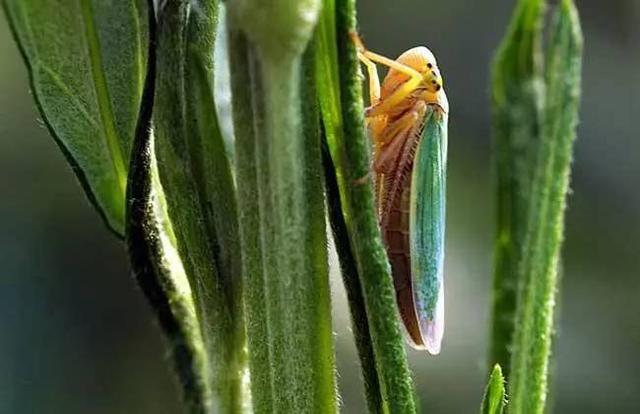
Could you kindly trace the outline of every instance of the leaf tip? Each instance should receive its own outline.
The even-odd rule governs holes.
[[[502,414],[505,406],[507,402],[505,388],[505,380],[503,375],[501,366],[499,364],[495,364],[490,375],[488,383],[486,387],[481,409],[481,414]]]

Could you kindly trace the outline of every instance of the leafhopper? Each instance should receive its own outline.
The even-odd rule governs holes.
[[[365,49],[358,36],[354,34],[353,39],[357,46],[359,58],[367,70],[369,84],[370,106],[365,109],[366,122],[372,142],[378,219],[391,266],[399,312],[405,328],[407,340],[414,348],[423,349],[434,355],[440,352],[444,329],[444,288],[443,279],[446,190],[447,128],[449,107],[442,80],[434,55],[425,47],[416,47],[402,53],[395,61]],[[382,64],[390,69],[380,84],[376,64]]]

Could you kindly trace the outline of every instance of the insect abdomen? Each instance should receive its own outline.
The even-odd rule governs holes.
[[[383,231],[387,252],[392,269],[393,279],[399,311],[408,335],[414,346],[418,347],[423,343],[416,315],[411,270],[410,244],[409,233],[410,198],[411,179],[410,174],[406,179],[403,190],[393,199]]]

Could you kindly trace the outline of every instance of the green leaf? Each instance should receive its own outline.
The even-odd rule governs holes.
[[[580,91],[582,51],[582,36],[577,12],[572,0],[563,0],[558,7],[551,26],[545,71],[546,91],[545,116],[536,161],[531,191],[527,232],[521,269],[523,277],[518,299],[518,307],[512,359],[512,373],[509,383],[511,414],[530,413],[539,414],[544,413],[547,393],[549,364],[554,317],[555,297],[558,286],[558,270],[564,226],[564,213],[568,189],[573,146],[578,115]]]
[[[245,373],[244,328],[242,309],[239,235],[235,196],[229,161],[226,157],[223,140],[218,127],[213,96],[213,50],[216,30],[218,3],[207,1],[174,1],[166,1],[158,14],[157,80],[155,98],[154,119],[159,175],[166,196],[168,213],[174,228],[178,250],[193,292],[197,316],[205,345],[209,368],[207,379],[212,395],[211,411],[230,413],[243,412],[249,397],[243,391],[243,377]]]
[[[505,382],[500,365],[496,364],[493,369],[489,378],[485,391],[482,403],[481,414],[502,414],[506,405]]]
[[[246,1],[231,3],[229,9],[231,71],[233,88],[234,123],[236,134],[236,164],[245,270],[245,298],[252,383],[253,408],[256,413],[291,412],[336,412],[336,402],[325,223],[318,121],[310,50],[303,56],[315,23],[314,15],[319,11],[308,2],[278,1],[257,3]],[[268,30],[273,30],[283,45],[275,46],[266,40],[271,34]],[[284,22],[286,26],[281,27],[275,22]]]
[[[342,213],[349,237],[349,243],[356,265],[362,297],[365,304],[368,328],[363,324],[356,340],[368,340],[364,335],[369,331],[379,386],[379,391],[373,387],[372,392],[381,392],[381,404],[376,395],[368,394],[368,403],[370,412],[414,413],[417,409],[414,387],[409,369],[400,328],[390,270],[375,212],[373,191],[370,173],[370,145],[364,125],[364,104],[362,98],[361,74],[355,47],[350,36],[356,29],[355,0],[341,0],[336,3],[336,41],[331,40],[331,33],[322,41],[337,44],[337,59],[331,56],[334,46],[328,43],[323,49],[327,56],[318,55],[316,64],[319,72],[320,97],[329,148],[334,166],[339,190]],[[368,360],[368,350],[360,354],[364,369],[371,381],[375,381]],[[353,291],[354,299],[349,303],[358,307],[358,293]],[[354,259],[344,255],[341,259],[343,266]],[[338,67],[338,74],[332,72]],[[359,315],[364,311],[356,309]]]
[[[544,11],[544,0],[519,0],[507,32],[495,58],[492,70],[492,105],[495,154],[494,162],[497,181],[497,212],[494,251],[494,269],[491,338],[489,364],[499,363],[508,377],[510,369],[510,350],[513,338],[518,283],[521,278],[519,271],[527,225],[529,199],[534,159],[539,138],[544,97],[544,83],[542,65],[542,27]]]
[[[107,2],[95,0],[5,0],[3,4],[29,70],[32,89],[40,112],[49,130],[73,167],[89,198],[97,208],[111,229],[121,236],[124,231],[125,192],[128,164],[144,79],[147,43],[147,6],[145,0],[124,0],[116,2]]]
[[[343,283],[347,294],[351,316],[351,323],[355,342],[360,360],[367,404],[370,413],[383,413],[382,397],[364,299],[356,262],[350,243],[348,230],[343,211],[337,173],[328,146],[328,141],[334,142],[343,141],[343,127],[340,96],[340,85],[338,69],[338,57],[335,20],[336,16],[334,0],[325,0],[314,38],[315,61],[315,79],[317,86],[317,93],[323,121],[323,159],[329,217],[334,236],[334,241],[339,258]]]
[[[351,247],[346,223],[343,214],[335,168],[325,139],[323,143],[323,158],[329,218],[334,237],[334,242],[339,258],[341,275],[347,295],[351,317],[351,322],[355,343],[360,361],[367,405],[369,413],[384,413],[384,408],[378,375],[376,368],[376,362],[361,284],[359,278],[356,260]]]
[[[161,325],[170,342],[173,361],[183,389],[185,404],[189,413],[206,414],[210,409],[211,393],[207,380],[207,357],[191,289],[182,263],[176,249],[173,231],[168,219],[164,197],[159,181],[153,148],[153,138],[141,138],[139,145],[136,142],[130,177],[128,194],[127,245],[132,267],[138,282],[154,309]]]
[[[189,413],[206,414],[210,409],[210,391],[207,381],[207,359],[192,293],[184,268],[175,248],[175,237],[166,209],[166,201],[159,181],[151,125],[155,79],[155,25],[153,13],[149,13],[150,23],[150,48],[148,70],[131,160],[131,168],[127,190],[127,216],[126,239],[133,270],[142,289],[151,303],[170,342],[173,360],[184,391],[185,404]]]

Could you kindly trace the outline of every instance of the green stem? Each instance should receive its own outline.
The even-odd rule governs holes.
[[[333,143],[334,149],[337,142],[344,142],[342,113],[341,108],[339,71],[336,28],[335,0],[325,0],[314,38],[315,62],[315,70],[318,98],[321,110],[325,136],[323,140],[323,158],[329,217],[340,262],[342,280],[346,290],[355,342],[360,360],[368,409],[372,413],[383,413],[382,398],[370,331],[362,289],[356,261],[350,243],[348,230],[343,211],[337,173],[330,153],[328,141]]]
[[[248,337],[249,357],[253,409],[256,414],[271,413],[273,408],[272,382],[269,349],[266,340],[269,336],[266,312],[265,286],[263,275],[263,258],[260,227],[260,213],[258,197],[259,192],[258,173],[256,162],[257,135],[260,131],[258,114],[254,110],[253,93],[257,88],[251,87],[255,69],[250,57],[249,46],[246,38],[241,31],[234,29],[230,23],[228,29],[230,69],[232,74],[231,82],[236,153],[235,164],[236,168],[237,190],[243,258],[243,294]]]
[[[510,377],[510,351],[512,346],[518,287],[521,277],[519,271],[527,225],[529,198],[534,159],[539,138],[544,94],[544,82],[542,74],[542,29],[544,5],[544,0],[520,0],[515,11],[507,32],[494,61],[492,83],[493,87],[492,102],[497,200],[496,236],[494,248],[494,265],[492,319],[489,365],[500,364],[506,377]]]
[[[545,117],[532,187],[527,234],[522,265],[523,278],[519,298],[512,362],[512,377],[510,381],[511,412],[515,414],[526,413],[543,413],[545,409],[555,303],[554,298],[557,288],[557,276],[564,224],[564,216],[579,103],[582,49],[582,38],[577,12],[572,0],[563,0],[559,6],[552,25],[546,69],[546,84],[547,88]]]
[[[245,297],[254,407],[257,413],[288,412],[319,413],[336,412],[333,345],[332,341],[322,179],[319,145],[317,109],[315,105],[313,85],[308,57],[302,57],[314,27],[312,16],[317,10],[312,2],[268,1],[260,3],[232,3],[229,10],[231,69],[234,97],[234,115],[241,222],[247,287]]]
[[[380,387],[380,382],[376,368],[376,362],[363,294],[357,267],[357,263],[351,247],[346,223],[343,214],[335,168],[326,143],[323,143],[323,156],[329,217],[334,236],[334,241],[339,258],[341,274],[347,295],[351,317],[351,321],[354,338],[361,366],[367,406],[370,413],[383,413],[384,409]]]
[[[351,247],[355,257],[364,299],[382,397],[382,411],[394,413],[414,413],[417,409],[413,381],[410,374],[396,308],[395,295],[386,254],[382,242],[374,207],[374,199],[370,174],[370,144],[365,130],[360,69],[355,47],[349,35],[356,30],[355,0],[342,0],[337,3],[337,36],[340,85],[340,103],[343,122],[343,134],[335,136],[336,141],[332,142],[329,134],[329,146],[338,178],[344,217],[349,231]]]
[[[332,350],[327,271],[323,203],[311,202],[323,193],[317,181],[314,190],[307,174],[312,173],[315,180],[319,179],[319,156],[315,159],[305,158],[305,145],[319,148],[319,142],[305,142],[301,140],[302,132],[300,101],[300,60],[288,63],[263,61],[261,66],[264,89],[265,142],[258,146],[259,158],[264,157],[267,170],[262,172],[268,175],[267,194],[261,192],[260,199],[265,201],[261,210],[267,214],[263,223],[263,248],[269,248],[266,273],[267,313],[271,338],[272,371],[281,375],[274,375],[273,389],[285,398],[275,400],[275,412],[335,412]]]

